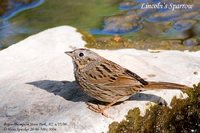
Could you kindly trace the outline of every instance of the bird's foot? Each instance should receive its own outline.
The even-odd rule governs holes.
[[[104,112],[106,108],[101,108],[99,104],[94,104],[87,102],[85,103],[87,104],[89,109],[97,113],[99,113],[108,118],[110,117]]]

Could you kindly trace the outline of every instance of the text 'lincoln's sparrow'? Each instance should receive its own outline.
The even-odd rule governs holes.
[[[77,49],[73,51],[70,51],[64,52],[72,58],[74,65],[74,72],[76,81],[77,81],[82,88],[85,93],[94,98],[100,101],[106,102],[109,104],[102,108],[103,109],[92,107],[94,106],[88,107],[92,110],[96,112],[101,113],[103,114],[105,109],[109,108],[109,107],[118,102],[123,101],[127,99],[137,92],[145,90],[164,89],[182,89],[187,88],[186,86],[178,84],[165,82],[150,82],[146,81],[136,74],[125,68],[113,62],[102,57],[96,53],[90,50],[86,49]]]

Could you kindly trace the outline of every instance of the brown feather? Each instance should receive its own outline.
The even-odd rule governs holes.
[[[156,82],[150,81],[152,82],[148,82],[148,85],[145,85],[144,88],[145,90],[149,90],[164,89],[182,89],[180,90],[185,89],[189,88],[190,87],[183,85],[174,83],[164,82]]]

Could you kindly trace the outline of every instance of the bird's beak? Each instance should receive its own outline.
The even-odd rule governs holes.
[[[71,58],[73,55],[73,51],[66,51],[65,54],[69,55]]]

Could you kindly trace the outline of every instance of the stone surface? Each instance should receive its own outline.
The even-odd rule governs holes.
[[[81,34],[77,32],[75,28],[64,26],[50,29],[32,36],[4,50],[0,51],[0,125],[0,132],[11,132],[8,130],[4,130],[5,128],[16,129],[21,129],[26,127],[29,131],[33,128],[39,128],[37,132],[42,132],[42,130],[55,130],[59,133],[69,132],[72,133],[96,133],[105,132],[108,130],[108,126],[113,120],[118,121],[122,120],[129,110],[135,107],[139,107],[144,115],[145,108],[148,108],[150,101],[155,102],[163,102],[164,99],[169,104],[173,95],[183,99],[186,95],[177,90],[170,90],[148,91],[136,94],[129,100],[115,106],[107,110],[107,114],[113,118],[107,118],[88,109],[85,102],[92,99],[85,94],[84,94],[79,87],[74,81],[72,60],[63,52],[73,48],[84,47],[85,42],[81,39]],[[106,58],[111,60],[131,70],[147,80],[156,81],[166,81],[184,84],[191,86],[200,81],[200,51],[196,52],[164,51],[145,51],[132,49],[114,50],[97,50],[93,49],[93,50]],[[24,126],[16,124],[32,124],[41,124],[38,126],[29,125]],[[46,127],[44,123],[48,125]]]
[[[200,44],[200,41],[199,43],[198,39],[194,38],[190,38],[184,41],[183,42],[184,45],[187,46],[195,46]]]
[[[140,19],[140,17],[136,14],[126,14],[128,15],[120,16],[113,16],[106,18],[104,23],[105,23],[104,27],[103,32],[108,33],[120,33],[118,34],[128,32],[135,30],[136,30],[141,27],[140,23],[138,22]]]

